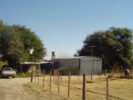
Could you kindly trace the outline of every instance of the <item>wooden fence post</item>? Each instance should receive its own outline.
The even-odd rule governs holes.
[[[58,72],[58,95],[60,92],[60,78],[59,80],[60,76]]]
[[[34,74],[35,80],[35,84],[36,82],[36,70]]]
[[[106,100],[109,100],[109,81],[107,76],[106,79]]]
[[[68,99],[70,96],[70,73],[68,76]]]
[[[33,71],[32,69],[31,76],[31,84],[33,81]]]
[[[38,86],[39,84],[39,70],[38,72]]]
[[[51,77],[52,71],[50,74],[50,93],[51,91]]]
[[[45,70],[43,73],[43,89],[45,85]]]
[[[87,75],[83,74],[83,83],[82,96],[82,100],[86,100],[86,76]]]

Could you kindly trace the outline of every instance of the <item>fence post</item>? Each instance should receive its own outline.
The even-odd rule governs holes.
[[[45,85],[45,70],[43,73],[43,89]]]
[[[31,76],[31,84],[33,81],[33,71],[32,69]]]
[[[106,100],[109,100],[109,81],[107,76],[106,79]]]
[[[52,71],[50,74],[50,93],[51,91],[51,77]]]
[[[39,84],[39,70],[38,72],[38,86]]]
[[[82,96],[82,100],[86,100],[86,76],[87,75],[83,74],[83,83]]]
[[[70,96],[70,74],[69,72],[68,79],[68,99]]]
[[[60,92],[60,82],[59,84],[60,81],[59,80],[60,76],[58,72],[58,95]]]
[[[36,84],[36,70],[34,73],[35,81]]]

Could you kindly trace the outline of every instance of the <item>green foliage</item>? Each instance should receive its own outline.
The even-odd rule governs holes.
[[[1,61],[0,62],[0,68],[1,70],[2,66],[6,64],[5,62]]]
[[[94,48],[94,56],[97,56],[103,58],[103,68],[108,69],[112,68],[112,66],[117,65],[123,66],[125,68],[130,67],[132,63],[132,31],[130,29],[124,28],[115,28],[113,27],[108,30],[95,32],[94,34],[87,36],[87,37],[84,42],[84,45],[81,50],[78,51],[78,55],[81,56],[86,56],[91,55],[92,52],[89,46],[96,46],[96,48]]]
[[[14,25],[13,28],[18,34],[19,35],[21,40],[23,43],[24,48],[23,55],[21,58],[21,61],[34,61],[32,60],[38,61],[42,60],[46,53],[45,48],[44,48],[42,43],[38,36],[34,34],[34,33],[30,31],[30,29],[23,27],[25,26]],[[32,56],[29,52],[30,50],[31,49],[34,48],[34,51]]]
[[[35,60],[33,61],[38,61],[42,60],[46,53],[46,51],[44,47],[43,46],[42,42],[36,34],[29,29],[23,26],[15,25],[11,26],[5,25],[1,20],[0,23],[0,53],[1,53],[3,57],[2,58],[3,61],[7,61],[10,66],[14,66],[16,62],[32,61]],[[29,52],[33,47],[34,51],[32,55]]]
[[[16,77],[20,78],[27,77],[31,77],[31,74],[27,73],[23,74],[25,73],[17,73]]]

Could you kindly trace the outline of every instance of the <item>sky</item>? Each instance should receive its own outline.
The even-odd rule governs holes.
[[[57,57],[72,57],[83,45],[83,41],[85,40],[86,36],[100,30],[106,30],[110,28],[111,27],[126,27],[132,29],[133,29],[133,0],[0,0],[0,20],[1,20],[5,21],[3,22],[10,25],[17,24],[25,26],[30,29],[38,35],[43,42],[45,48],[47,48],[47,54],[45,58],[48,59],[52,58],[51,57],[51,51],[55,51],[56,58]]]

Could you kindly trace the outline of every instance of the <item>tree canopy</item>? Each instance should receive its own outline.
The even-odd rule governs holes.
[[[13,26],[5,25],[1,20],[0,22],[0,52],[2,56],[2,60],[7,61],[10,66],[12,66],[17,62],[31,61],[35,60],[33,61],[38,61],[42,60],[46,53],[46,49],[44,47],[42,42],[38,36],[33,32],[29,29],[23,26],[17,25],[11,25]],[[34,51],[32,55],[29,52],[33,47]]]
[[[131,67],[132,63],[132,30],[125,28],[115,28],[113,27],[108,30],[102,31],[98,31],[93,34],[87,36],[84,42],[84,44],[82,48],[78,51],[77,55],[80,56],[87,56],[92,55],[92,48],[91,50],[90,46],[96,46],[93,52],[95,57],[96,56],[103,58],[103,68],[108,69],[113,68],[111,67],[116,65],[120,66],[124,66],[122,67],[127,68]]]

